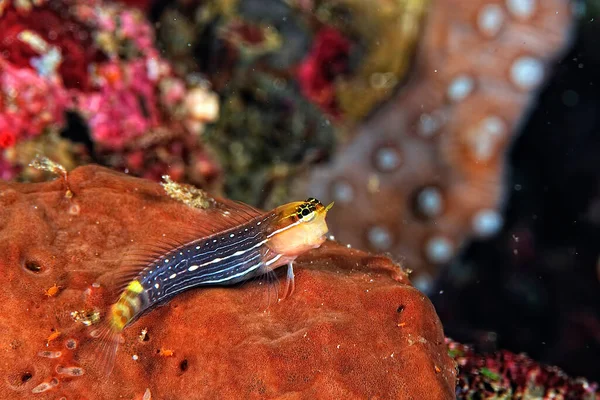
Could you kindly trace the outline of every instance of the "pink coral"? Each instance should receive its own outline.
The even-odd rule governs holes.
[[[21,139],[33,137],[39,135],[47,128],[62,124],[64,113],[68,103],[67,92],[62,88],[59,80],[52,77],[45,78],[26,68],[18,68],[8,63],[0,58],[0,129],[3,133],[0,137],[0,148],[6,148]],[[7,140],[9,130],[11,134],[11,140]]]
[[[65,112],[70,111],[82,116],[89,127],[90,138],[93,143],[92,156],[106,157],[111,165],[121,165],[119,160],[127,159],[124,151],[148,150],[148,143],[157,144],[157,138],[180,138],[200,132],[207,118],[198,118],[187,98],[188,90],[184,81],[174,75],[172,69],[160,55],[154,44],[153,30],[140,11],[117,4],[94,0],[79,2],[72,0],[60,0],[47,3],[8,1],[6,9],[0,10],[0,148],[8,148],[48,131],[57,132],[65,127]],[[0,158],[17,164],[26,157],[16,149],[8,159],[7,151],[0,153]],[[202,159],[197,153],[205,151],[199,144],[193,144],[189,152]],[[15,168],[2,169],[3,175],[13,177]],[[198,168],[192,166],[186,174],[197,175]],[[159,145],[163,152],[178,151]],[[158,158],[170,159],[173,154],[169,153]],[[209,95],[206,101],[215,101]]]

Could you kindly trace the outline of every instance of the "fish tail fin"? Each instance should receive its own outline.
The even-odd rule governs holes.
[[[119,345],[123,340],[121,333],[122,329],[113,321],[112,313],[109,313],[96,329],[90,333],[94,341],[93,346],[93,360],[92,365],[99,375],[107,379],[112,372],[114,366]]]

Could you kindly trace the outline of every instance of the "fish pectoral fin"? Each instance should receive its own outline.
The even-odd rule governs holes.
[[[286,285],[283,293],[283,297],[279,300],[284,300],[292,295],[295,289],[295,277],[293,267],[293,262],[289,262],[287,265]]]

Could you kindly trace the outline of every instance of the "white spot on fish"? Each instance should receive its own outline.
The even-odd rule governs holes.
[[[188,271],[192,272],[198,269],[200,267],[197,265],[193,265],[189,267],[188,270]]]
[[[173,279],[178,275],[176,273],[172,273],[174,274],[170,275],[169,279]]]
[[[157,283],[153,286],[157,289],[160,288],[160,284],[158,283]]]
[[[200,246],[196,246],[196,250],[199,250],[200,248]]]
[[[236,235],[233,233],[231,233],[230,236],[232,238]]]

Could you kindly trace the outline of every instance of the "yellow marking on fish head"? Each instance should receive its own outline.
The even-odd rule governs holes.
[[[271,230],[267,244],[271,249],[277,253],[289,256],[297,256],[311,249],[319,247],[326,239],[328,228],[325,218],[334,203],[324,206],[318,199],[310,198],[305,201],[289,203],[279,207],[274,210],[277,216]]]

